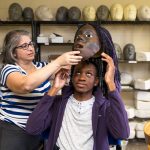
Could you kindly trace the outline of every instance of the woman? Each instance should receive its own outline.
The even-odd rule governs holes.
[[[3,60],[4,66],[1,72],[1,88],[2,96],[0,112],[0,150],[38,150],[41,141],[39,137],[31,136],[27,134],[24,130],[28,117],[31,113],[39,101],[39,99],[50,89],[50,84],[49,80],[50,76],[61,68],[70,65],[76,65],[83,58],[79,55],[78,57],[79,51],[75,51],[67,52],[62,55],[52,62],[47,64],[43,62],[38,62],[32,63],[35,57],[35,53],[34,44],[31,40],[30,34],[26,31],[22,30],[15,30],[9,32],[6,36],[4,40],[3,49]]]

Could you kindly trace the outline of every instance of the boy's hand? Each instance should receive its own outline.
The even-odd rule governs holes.
[[[102,56],[102,60],[106,62],[107,63],[105,77],[105,81],[109,90],[109,91],[113,91],[117,88],[116,87],[114,80],[115,68],[113,60],[110,56],[103,52],[101,55]]]

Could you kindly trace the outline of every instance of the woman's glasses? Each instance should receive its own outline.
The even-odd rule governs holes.
[[[20,48],[24,50],[28,50],[29,46],[34,47],[35,47],[35,43],[31,41],[29,43],[25,43],[19,46],[15,47],[15,49],[16,49]]]

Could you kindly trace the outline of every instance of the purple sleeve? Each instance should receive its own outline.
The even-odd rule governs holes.
[[[117,91],[109,92],[108,97],[109,102],[108,104],[107,111],[107,115],[106,113],[107,116],[106,120],[108,129],[110,133],[114,138],[119,139],[127,139],[129,135],[130,132],[129,127],[128,119],[126,111],[121,97],[119,92],[116,90]]]
[[[52,97],[47,95],[45,95],[40,101],[34,110],[30,115],[27,122],[26,129],[27,132],[33,135],[37,135],[40,134],[46,129],[50,126],[51,119],[52,117],[52,113],[51,109],[50,109],[53,104],[53,103],[56,99],[55,100],[56,96]]]

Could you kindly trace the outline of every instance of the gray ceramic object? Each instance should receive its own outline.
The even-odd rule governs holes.
[[[27,21],[28,21],[34,20],[34,13],[32,8],[28,7],[26,7],[25,9],[24,7],[23,14],[22,15],[24,20]]]
[[[81,14],[81,12],[79,8],[74,6],[75,7],[71,7],[68,11],[68,19],[71,21],[76,21],[80,20]]]
[[[46,5],[40,5],[35,11],[35,16],[36,16],[38,20],[45,21],[49,21],[53,20],[54,17],[50,8]]]
[[[22,8],[20,4],[16,3],[12,3],[9,7],[8,14],[9,12],[9,19],[13,21],[18,21],[22,20]]]
[[[114,43],[114,45],[116,53],[118,60],[119,60],[123,59],[123,55],[120,45],[116,43]]]
[[[123,55],[125,60],[135,60],[135,54],[136,56],[135,50],[135,46],[133,44],[129,43],[130,44],[126,44],[123,49]]]
[[[62,6],[63,7],[59,7],[57,10],[56,15],[56,21],[63,22],[69,21],[68,20],[68,9],[66,7]]]
[[[110,12],[107,6],[103,5],[102,5],[98,7],[96,12],[97,20],[105,21],[108,20]]]

